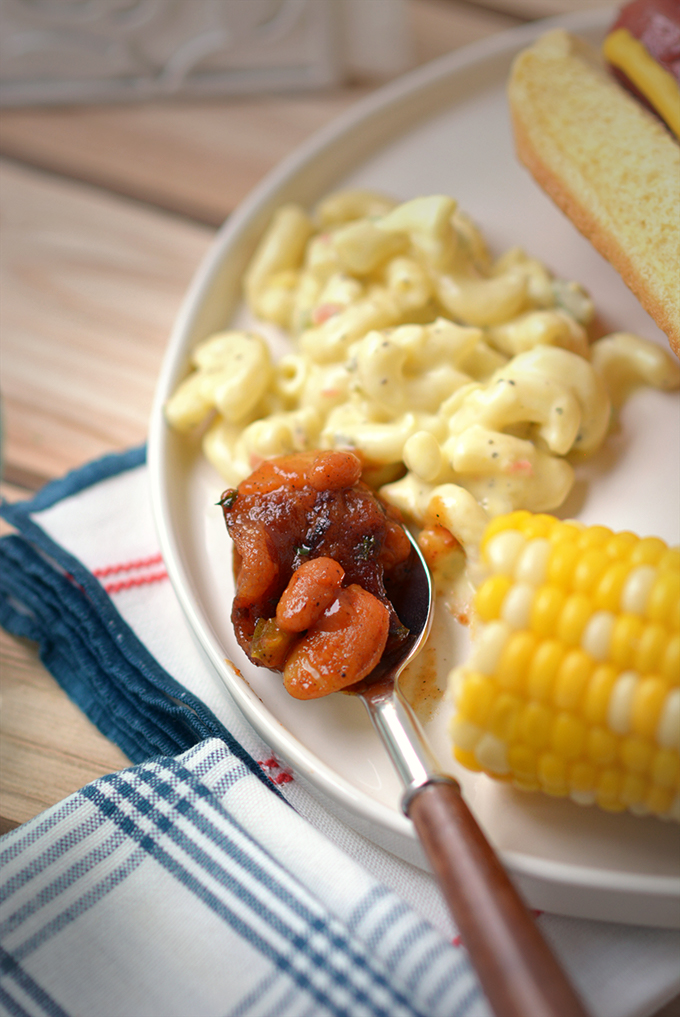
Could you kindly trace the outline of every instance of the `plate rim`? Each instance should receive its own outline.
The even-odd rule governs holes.
[[[172,527],[165,464],[168,453],[169,430],[163,417],[163,404],[185,369],[191,329],[195,326],[197,314],[212,286],[229,251],[256,229],[257,222],[266,219],[284,191],[323,153],[376,116],[415,94],[422,94],[478,63],[514,53],[554,26],[577,32],[603,31],[617,6],[613,4],[586,11],[537,20],[487,37],[423,65],[365,96],[303,142],[260,181],[219,229],[194,274],[174,322],[154,394],[147,447],[152,513],[169,578],[192,632],[216,672],[215,677],[251,725],[293,768],[302,770],[307,781],[324,797],[328,797],[369,825],[379,824],[386,832],[417,844],[416,834],[407,818],[348,782],[314,754],[272,714],[246,682],[231,669],[230,682],[225,677],[225,660],[206,623],[192,589]],[[538,858],[517,850],[501,850],[502,859],[513,876],[530,892],[539,895],[541,885],[568,887],[584,898],[571,913],[586,917],[598,917],[613,894],[635,896],[641,908],[634,921],[673,926],[680,925],[680,880],[673,876],[656,876]],[[260,718],[263,710],[270,721],[264,729]],[[592,897],[590,914],[584,895]]]

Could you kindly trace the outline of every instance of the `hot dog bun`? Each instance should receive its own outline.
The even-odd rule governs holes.
[[[518,156],[549,196],[612,265],[668,337],[672,350],[680,357],[680,147],[663,125],[609,74],[598,54],[590,45],[559,28],[547,33],[514,60],[508,87],[508,96]]]

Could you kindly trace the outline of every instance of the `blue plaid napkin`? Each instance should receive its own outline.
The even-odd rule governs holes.
[[[0,508],[17,532],[0,540],[0,623],[10,632],[37,641],[44,664],[91,720],[137,764],[89,785],[0,840],[0,1012],[13,1015],[100,1015],[104,1017],[218,1015],[399,1015],[486,1017],[490,1012],[433,879],[367,838],[329,803],[320,802],[250,728],[210,674],[191,637],[163,567],[151,518],[144,448],[90,464],[47,487],[30,501]],[[595,1017],[646,1017],[680,991],[680,932],[584,921],[544,914],[536,918]]]
[[[215,737],[175,757],[162,757],[95,782],[1,841],[3,974],[0,1002],[10,1014],[175,1015],[239,1014],[397,1015],[472,1013],[480,997],[464,956],[398,898],[326,842],[255,776],[243,759]],[[305,848],[291,865],[290,851],[278,847],[278,837],[298,837]]]

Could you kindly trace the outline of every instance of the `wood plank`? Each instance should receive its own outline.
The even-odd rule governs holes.
[[[217,226],[263,176],[297,144],[353,102],[362,90],[348,90],[332,97],[316,95],[305,98],[245,98],[197,101],[147,102],[129,106],[52,108],[4,111],[0,136],[0,152],[5,156],[67,176],[184,215],[193,220]]]
[[[175,315],[192,276],[213,237],[213,230],[114,196],[12,165],[0,166],[0,212],[4,226],[0,269],[4,420],[5,437],[4,456],[8,477],[22,484],[28,470],[40,478],[51,478],[106,452],[144,442],[156,379]]]
[[[559,16],[609,6],[613,14],[619,5],[609,0],[467,0],[471,4],[490,11],[501,12],[529,20]]]
[[[93,457],[144,442],[156,379],[172,323],[191,277],[215,234],[211,229],[97,190],[13,165],[0,166],[0,212],[4,226],[0,268],[0,324],[2,337],[5,497],[14,500]],[[0,634],[0,689],[3,705],[0,721],[0,831],[24,821],[94,778],[127,765],[126,757],[87,720],[43,667],[34,645]]]
[[[275,166],[298,145],[372,89],[364,84],[331,91],[204,100],[174,100],[110,106],[81,106],[3,110],[0,122],[0,153],[15,160],[96,185],[214,226],[219,225],[249,192]],[[448,0],[412,0],[411,7],[416,63],[421,64],[468,43],[518,23],[516,18]]]
[[[92,780],[130,765],[126,755],[96,728],[67,696],[40,660],[37,646],[28,640],[15,638],[0,628],[0,806],[0,835],[38,814]],[[4,479],[1,496],[9,502],[30,497],[31,492],[10,484]],[[10,533],[12,528],[0,518],[0,537]]]
[[[419,66],[487,36],[509,29],[523,22],[525,18],[487,8],[485,4],[471,3],[467,0],[411,0],[409,5],[410,23],[413,40],[415,65]]]
[[[116,771],[131,764],[122,751],[99,732],[61,689],[39,660],[36,647],[32,643],[12,637],[0,629],[0,691],[3,707],[0,717],[0,832],[27,820],[99,776]]]

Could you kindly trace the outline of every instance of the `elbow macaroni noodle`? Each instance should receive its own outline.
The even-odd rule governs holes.
[[[575,283],[554,279],[543,265],[516,247],[493,261],[477,228],[450,197],[435,195],[398,203],[368,191],[345,191],[326,197],[311,215],[292,203],[278,210],[244,277],[246,301],[254,315],[287,331],[293,350],[274,363],[265,340],[254,331],[225,331],[208,338],[193,351],[192,372],[167,402],[167,420],[180,431],[188,431],[212,417],[203,436],[203,451],[229,485],[237,486],[262,459],[314,447],[356,450],[372,468],[371,480],[382,484],[380,493],[420,526],[445,526],[466,550],[474,550],[487,519],[519,508],[542,513],[560,506],[573,486],[573,456],[595,452],[606,438],[612,410],[635,382],[671,389],[680,385],[680,370],[664,349],[628,333],[616,333],[589,344],[587,328],[594,311],[588,295]]]

